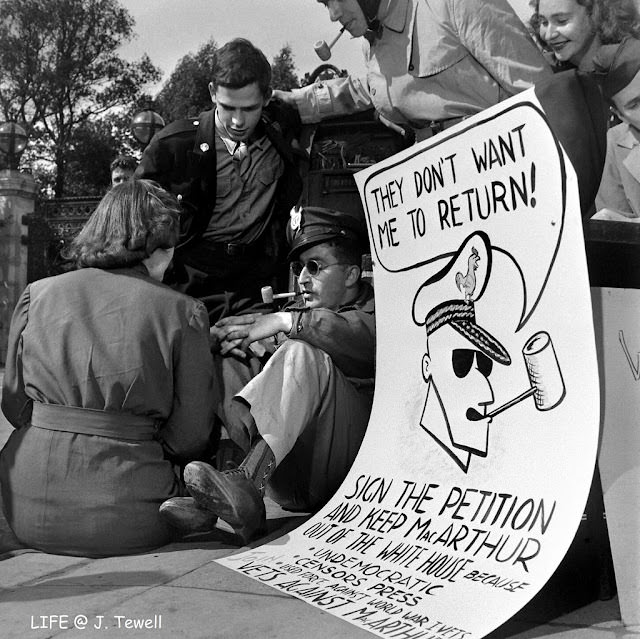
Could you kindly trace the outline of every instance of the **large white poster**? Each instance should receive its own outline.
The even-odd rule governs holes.
[[[383,638],[479,639],[511,617],[545,584],[567,551],[581,518],[593,472],[599,428],[599,392],[590,297],[575,176],[531,90],[356,175],[368,222],[373,255],[377,332],[377,366],[375,399],[367,434],[351,472],[333,499],[317,515],[290,534],[270,544],[220,560],[222,564],[319,607]]]

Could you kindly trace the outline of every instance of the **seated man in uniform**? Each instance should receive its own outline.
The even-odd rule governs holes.
[[[145,150],[135,176],[155,180],[178,197],[183,209],[183,238],[176,248],[173,277],[165,281],[176,289],[202,300],[209,313],[211,324],[225,316],[256,310],[262,303],[260,287],[281,275],[286,278],[286,253],[285,230],[289,210],[298,200],[302,187],[298,164],[300,154],[297,150],[298,116],[293,108],[271,101],[271,67],[264,54],[247,40],[239,38],[229,42],[216,51],[213,74],[209,88],[214,107],[195,118],[179,120],[169,124],[156,134]]]
[[[161,514],[185,533],[211,529],[218,516],[229,524],[245,543],[265,528],[265,511],[263,496],[267,487],[269,496],[287,510],[314,510],[326,503],[344,479],[356,455],[365,432],[371,410],[375,357],[375,330],[373,290],[361,277],[361,254],[368,251],[363,216],[309,207],[292,211],[287,230],[293,272],[297,275],[302,299],[279,312],[225,318],[211,330],[221,340],[219,353],[215,357],[221,391],[217,411],[231,438],[247,454],[238,468],[222,472],[199,460],[186,465],[184,477],[192,498],[169,499],[161,507]],[[263,366],[247,348],[277,336],[284,338]],[[247,351],[246,361],[228,354]]]

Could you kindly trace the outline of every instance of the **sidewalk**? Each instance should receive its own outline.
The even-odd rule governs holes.
[[[94,559],[59,556],[22,549],[10,533],[0,534],[0,638],[5,639],[43,639],[53,637],[107,637],[111,639],[139,637],[205,639],[298,639],[367,639],[373,636],[319,609],[212,562],[218,558],[238,552],[228,532],[220,531],[192,537],[188,542],[166,546],[154,552],[136,556]],[[617,597],[607,601],[598,601],[552,620],[543,605],[530,605],[504,626],[490,635],[491,639],[640,639],[640,628],[624,628],[621,623]],[[301,523],[301,517],[292,517],[270,502],[267,506],[270,532],[257,545],[280,537]],[[0,413],[0,448],[12,430]],[[146,623],[149,629],[136,629]]]

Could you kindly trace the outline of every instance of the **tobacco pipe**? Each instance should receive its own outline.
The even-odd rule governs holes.
[[[314,46],[314,50],[321,60],[326,61],[330,59],[331,55],[331,49],[336,43],[343,33],[345,29],[344,25],[336,36],[329,45],[323,40],[317,41]]]
[[[277,299],[284,299],[294,297],[298,294],[295,292],[291,292],[275,294],[273,292],[273,288],[270,286],[263,286],[261,290],[262,299],[264,303],[269,304],[273,303]]]
[[[548,333],[541,331],[529,338],[522,351],[526,366],[529,379],[531,386],[516,397],[487,414],[483,415],[472,407],[468,409],[466,415],[468,420],[475,421],[492,418],[528,397],[533,395],[536,408],[541,411],[550,410],[559,404],[565,396],[565,387],[559,365],[551,339]]]

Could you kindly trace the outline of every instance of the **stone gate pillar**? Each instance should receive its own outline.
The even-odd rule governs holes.
[[[5,364],[8,333],[11,316],[17,300],[27,283],[27,247],[23,240],[29,230],[23,222],[26,216],[34,213],[37,186],[33,177],[29,174],[10,169],[2,169],[0,173],[0,366]]]

